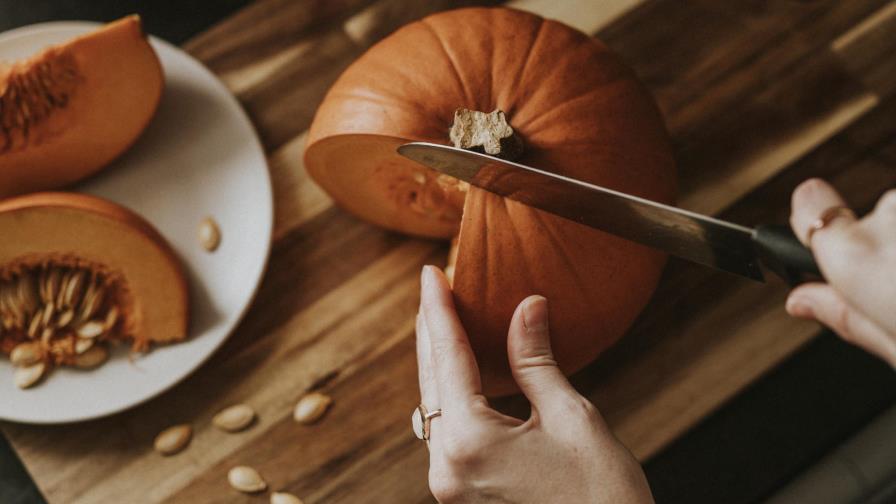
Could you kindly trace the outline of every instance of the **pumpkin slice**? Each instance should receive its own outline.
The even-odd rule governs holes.
[[[148,124],[159,104],[164,83],[162,68],[142,29],[139,16],[129,16],[62,45],[51,47],[26,60],[0,66],[0,197],[61,187],[88,176],[111,162],[132,145]]]
[[[131,341],[135,350],[146,350],[153,342],[164,343],[182,340],[187,336],[189,295],[183,270],[169,245],[151,225],[133,212],[114,203],[87,195],[64,193],[38,193],[0,201],[0,232],[5,237],[0,243],[0,350],[11,355],[14,365],[33,366],[35,359],[45,365],[72,365],[89,368],[99,364],[97,350],[110,342]]]
[[[449,238],[457,234],[456,261],[450,264],[456,305],[477,357],[486,394],[500,395],[516,391],[505,352],[507,331],[515,306],[529,294],[547,296],[555,357],[566,374],[581,369],[625,333],[653,293],[666,259],[662,253],[448,179],[397,155],[394,148],[407,141],[454,142],[499,155],[512,130],[520,141],[506,143],[523,149],[519,162],[665,203],[674,200],[675,172],[670,142],[657,107],[630,69],[600,42],[568,26],[508,8],[472,8],[439,13],[406,26],[370,49],[342,74],[319,107],[309,134],[304,163],[310,175],[346,209],[379,225],[415,235]],[[487,125],[495,137],[467,131],[462,129],[477,124]]]

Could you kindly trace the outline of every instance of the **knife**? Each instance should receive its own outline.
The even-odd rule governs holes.
[[[399,154],[433,169],[499,195],[577,222],[685,259],[759,281],[764,281],[763,266],[793,285],[822,278],[811,252],[800,243],[788,226],[766,225],[751,228],[652,201],[517,163],[449,146],[422,142],[412,142],[398,147]]]

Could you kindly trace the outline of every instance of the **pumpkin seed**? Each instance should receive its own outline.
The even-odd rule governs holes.
[[[41,326],[41,322],[43,317],[42,312],[39,311],[33,316],[31,322],[28,327],[27,334],[29,338],[33,339],[37,337],[37,333]]]
[[[40,346],[38,342],[25,342],[17,345],[13,348],[10,354],[10,361],[15,366],[28,366],[34,364],[40,360]]]
[[[95,340],[93,339],[77,338],[75,342],[75,353],[79,355],[83,354],[92,347],[93,347]]]
[[[70,278],[66,286],[63,302],[63,306],[70,307],[76,306],[80,299],[83,289],[83,284],[86,273],[84,270],[78,270]]]
[[[272,492],[270,499],[270,504],[304,504],[303,500],[292,494],[284,492]]]
[[[81,369],[87,369],[94,368],[105,362],[108,358],[109,354],[107,349],[104,346],[96,345],[86,349],[82,354],[77,354],[74,358],[74,366]]]
[[[200,224],[198,232],[198,238],[200,243],[207,251],[211,252],[217,249],[221,240],[221,232],[215,220],[210,217],[206,217]]]
[[[63,302],[65,297],[65,293],[67,289],[73,275],[73,271],[67,270],[62,276],[60,282],[59,288],[54,297],[55,303],[56,306],[61,309],[65,306]]]
[[[37,282],[38,293],[42,302],[46,302],[48,298],[46,294],[46,285],[47,269],[42,267],[38,273],[38,277]]]
[[[267,487],[267,484],[256,470],[248,466],[235,466],[228,473],[228,481],[233,488],[241,492],[248,493],[252,493],[264,491]]]
[[[243,404],[238,404],[224,409],[214,416],[212,421],[215,426],[225,431],[232,432],[237,432],[242,430],[249,426],[256,417],[256,413],[250,406]]]
[[[45,289],[46,297],[43,301],[47,304],[53,303],[60,289],[62,277],[62,271],[57,268],[51,268],[46,277],[46,282]]]
[[[4,294],[4,299],[6,307],[6,310],[13,322],[15,327],[23,327],[25,324],[25,314],[22,309],[22,307],[18,301],[18,291],[15,285],[7,285]]]
[[[70,308],[60,314],[56,322],[56,326],[60,328],[64,327],[71,323],[74,318],[75,312],[73,308]]]
[[[18,302],[20,306],[25,313],[31,314],[38,308],[39,304],[38,296],[36,292],[36,288],[32,276],[27,274],[20,276],[18,284]]]
[[[332,403],[332,398],[324,394],[317,392],[313,392],[302,397],[295,406],[293,418],[298,422],[304,424],[312,424],[319,420],[326,412]]]
[[[55,304],[51,301],[45,305],[43,310],[42,317],[41,325],[45,327],[49,326],[51,322],[53,316],[55,312]]]
[[[14,382],[16,386],[22,389],[28,388],[36,384],[45,374],[47,367],[44,362],[38,362],[34,364],[17,368],[14,373]]]
[[[164,455],[172,455],[177,453],[184,449],[190,441],[192,436],[192,427],[188,424],[178,424],[170,427],[164,430],[157,435],[154,441],[154,449]]]
[[[105,319],[104,324],[104,328],[107,332],[114,327],[118,319],[119,311],[117,306],[113,306],[107,313]]]
[[[103,300],[104,292],[103,287],[97,284],[92,284],[82,303],[80,318],[83,321],[89,320],[101,306]]]
[[[49,344],[55,333],[52,327],[45,327],[41,335],[41,341],[45,346],[49,346]]]
[[[94,338],[100,336],[105,332],[105,325],[103,322],[96,320],[91,320],[79,326],[76,330],[77,335],[82,338]]]

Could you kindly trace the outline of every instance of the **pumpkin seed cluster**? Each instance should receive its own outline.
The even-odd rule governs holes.
[[[19,269],[0,281],[0,349],[9,352],[11,361],[17,368],[14,377],[17,386],[27,388],[37,383],[52,365],[70,365],[80,368],[92,368],[104,362],[108,356],[108,350],[102,342],[114,339],[120,331],[120,309],[110,293],[111,284],[103,274],[86,267],[46,264],[33,267]]]

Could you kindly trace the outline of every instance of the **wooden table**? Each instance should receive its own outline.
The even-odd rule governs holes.
[[[257,467],[273,488],[294,492],[308,502],[432,502],[426,483],[427,453],[409,430],[408,414],[417,401],[413,332],[420,266],[444,263],[447,245],[384,232],[343,213],[306,177],[301,158],[307,128],[327,87],[365,48],[400,25],[436,10],[468,3],[460,1],[260,0],[189,41],[184,47],[219,75],[248,110],[266,146],[276,197],[275,237],[268,271],[250,312],[223,349],[194,375],[164,395],[130,411],[94,422],[53,427],[0,424],[50,502],[266,502],[267,496],[244,496],[228,488],[225,472],[235,464]],[[859,210],[867,210],[885,189],[896,185],[896,2],[880,0],[752,1],[674,0],[517,0],[509,4],[566,22],[600,37],[629,62],[657,97],[675,141],[680,168],[681,206],[750,224],[786,220],[791,190],[803,179],[817,175],[832,181]],[[574,377],[575,385],[598,405],[620,438],[643,461],[819,333],[818,325],[789,319],[782,308],[786,290],[778,282],[763,286],[673,259],[654,298],[628,336],[601,359]],[[335,398],[335,406],[318,426],[300,426],[291,419],[291,407],[307,390],[319,388]],[[253,405],[261,418],[248,432],[227,435],[209,427],[212,414],[237,401]],[[156,432],[175,422],[190,422],[196,430],[191,446],[177,457],[163,458],[150,448]],[[518,408],[521,399],[511,399],[502,406]]]

